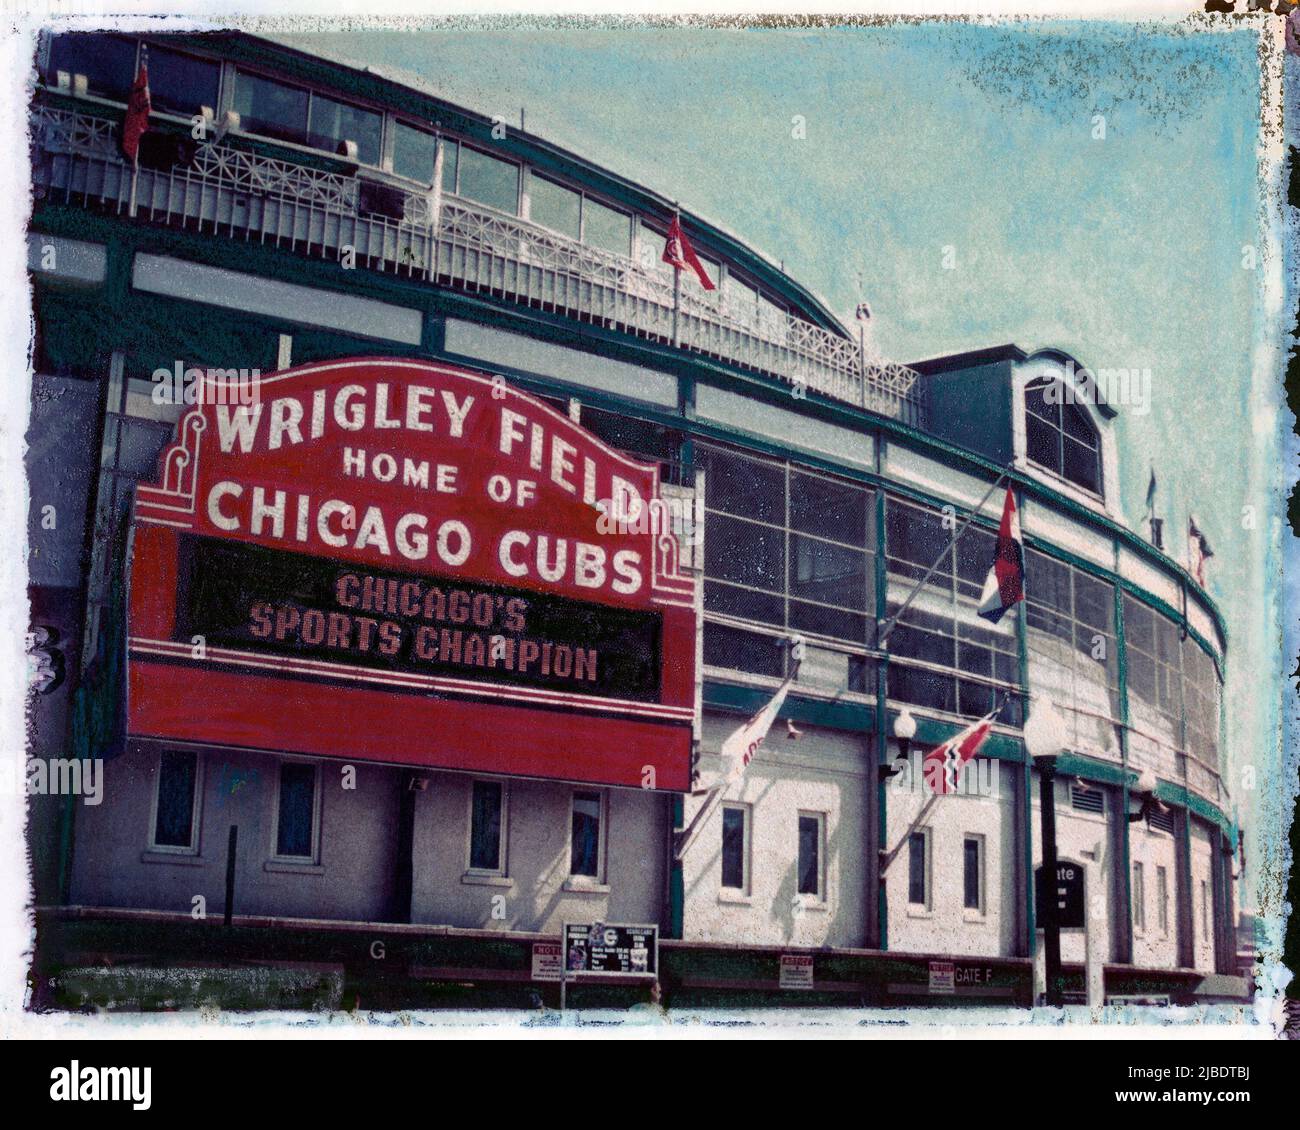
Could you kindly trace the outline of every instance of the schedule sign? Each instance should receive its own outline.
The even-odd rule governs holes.
[[[658,469],[615,451],[561,413],[488,374],[430,362],[365,357],[268,374],[233,399],[213,384],[177,425],[176,440],[161,458],[157,483],[137,488],[129,585],[128,726],[133,737],[606,784],[686,791],[694,720],[695,580],[681,570],[668,504],[661,495]]]
[[[606,923],[588,924],[566,924],[564,928],[564,956],[566,972],[572,974],[631,975],[658,976],[657,955],[658,927],[654,925],[629,925]]]

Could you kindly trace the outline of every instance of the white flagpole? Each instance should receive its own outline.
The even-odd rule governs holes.
[[[138,141],[135,159],[133,159],[130,189],[128,216],[135,219],[137,212],[137,189],[139,164],[138,153]]]

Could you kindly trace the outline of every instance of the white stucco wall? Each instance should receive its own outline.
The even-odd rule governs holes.
[[[1206,972],[1214,972],[1214,907],[1212,859],[1212,843],[1208,829],[1197,820],[1191,820],[1190,861],[1192,892],[1192,927],[1194,968]]]
[[[1130,862],[1143,864],[1145,879],[1145,927],[1140,929],[1135,924],[1133,943],[1133,964],[1153,968],[1173,968],[1178,966],[1177,933],[1177,906],[1176,841],[1173,835],[1149,830],[1145,822],[1140,821],[1130,825]],[[1160,867],[1165,868],[1168,886],[1168,928],[1164,932],[1160,929],[1157,874]]]
[[[893,779],[887,792],[886,852],[893,854],[885,875],[888,916],[888,938],[890,950],[988,956],[1015,955],[1020,902],[1020,871],[1015,838],[1015,776],[994,759],[980,758],[964,771],[965,792],[933,798],[922,778],[920,753],[912,753],[912,766]],[[929,834],[929,898],[926,904],[909,903],[909,867],[907,839],[912,830]],[[976,911],[964,907],[964,843],[966,836],[982,836],[984,859],[983,909]]]
[[[864,861],[874,846],[868,843],[868,790],[875,787],[869,772],[869,743],[867,737],[805,727],[799,740],[790,741],[778,723],[741,781],[726,792],[725,800],[750,805],[749,893],[724,890],[721,886],[721,812],[715,809],[685,856],[683,872],[685,900],[684,927],[686,939],[753,944],[815,946],[864,946],[867,938],[867,873]],[[824,813],[826,900],[797,897],[798,817],[800,812]],[[737,716],[705,712],[702,767],[707,774],[716,771],[716,751],[740,720]],[[687,824],[700,808],[701,798],[686,799]]]
[[[461,927],[559,933],[564,922],[608,921],[664,924],[667,883],[667,839],[671,817],[670,798],[663,794],[625,789],[606,789],[605,874],[596,881],[570,879],[572,796],[577,786],[513,778],[508,782],[505,877],[485,879],[469,873],[470,800],[473,776],[432,772],[428,789],[416,795],[412,921]],[[601,791],[583,785],[581,791]]]

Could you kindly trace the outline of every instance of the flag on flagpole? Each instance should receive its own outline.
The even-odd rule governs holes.
[[[681,228],[679,217],[675,214],[670,225],[663,254],[662,261],[671,265],[678,270],[691,269],[706,292],[716,289],[688,239]]]
[[[146,59],[142,53],[136,78],[131,89],[122,131],[121,148],[125,156],[134,163],[138,158],[140,137],[149,129],[149,117],[151,110],[151,104]]]
[[[1024,598],[1023,546],[1017,509],[1012,491],[1009,487],[1006,492],[1003,511],[996,546],[994,562],[988,573],[981,596],[977,614],[995,624],[1009,609]]]
[[[1188,527],[1189,570],[1203,587],[1206,583],[1205,561],[1214,555],[1205,536],[1200,530],[1195,516],[1189,514]]]
[[[779,712],[798,673],[798,660],[790,674],[779,687],[771,699],[755,714],[725,739],[721,748],[722,771],[719,783],[724,789],[741,778],[769,731]]]
[[[956,793],[961,771],[967,762],[974,758],[991,731],[992,721],[998,710],[991,713],[972,723],[949,739],[926,754],[922,764],[923,778],[931,792],[938,794]]]
[[[1154,512],[1154,505],[1157,489],[1157,480],[1153,465],[1151,466],[1149,482],[1146,494],[1146,506],[1149,512]]]

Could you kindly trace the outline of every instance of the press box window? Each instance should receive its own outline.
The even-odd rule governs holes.
[[[474,781],[472,787],[469,868],[474,871],[497,874],[504,874],[505,791],[502,783],[490,781]]]
[[[378,113],[318,94],[312,94],[310,103],[308,145],[337,153],[345,140],[351,140],[357,144],[357,161],[369,165],[379,164],[382,123],[382,116]]]
[[[308,118],[309,94],[307,90],[282,84],[256,75],[239,72],[236,78],[234,108],[239,115],[241,128],[245,131],[280,140],[302,143],[306,141]]]
[[[722,865],[721,887],[747,893],[749,880],[748,871],[749,838],[748,809],[740,805],[725,805],[722,809]]]
[[[797,863],[798,893],[812,896],[819,901],[825,900],[824,876],[824,815],[819,813],[800,813],[798,819],[798,859]]]
[[[137,46],[136,40],[101,34],[71,33],[52,37],[48,75],[49,81],[55,82],[59,71],[67,72],[70,81],[75,74],[86,76],[88,94],[126,102],[135,77]]]
[[[156,804],[152,843],[155,848],[177,851],[191,852],[197,849],[198,753],[183,751],[162,751],[159,761]]]
[[[571,875],[599,879],[601,872],[601,830],[603,799],[599,792],[577,792],[573,794],[571,836]]]
[[[276,838],[276,855],[281,858],[301,860],[314,860],[315,856],[317,766],[311,764],[296,762],[283,762],[280,768]]]
[[[468,147],[462,147],[459,164],[457,194],[465,198],[485,205],[498,211],[512,215],[517,215],[519,203],[519,166]]]
[[[207,106],[215,111],[217,107],[219,83],[219,65],[215,62],[148,45],[146,54],[151,106],[154,110],[168,112],[188,117],[197,114],[200,106]]]
[[[436,137],[432,134],[399,121],[395,123],[393,149],[393,172],[426,185],[432,184],[436,157]]]

